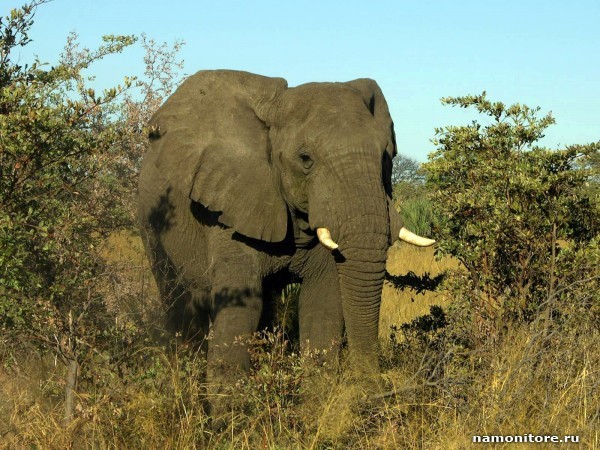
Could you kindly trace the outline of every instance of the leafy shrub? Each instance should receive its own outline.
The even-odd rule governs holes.
[[[421,168],[416,161],[397,156],[394,160],[394,164],[396,164],[396,159],[400,158],[402,170],[398,169],[392,192],[395,206],[399,213],[405,226],[412,231],[423,236],[429,236],[439,219],[436,215],[436,211],[427,195],[427,190]]]
[[[111,309],[105,300],[105,288],[115,270],[99,253],[103,240],[111,231],[133,224],[132,196],[143,136],[140,132],[152,105],[160,101],[160,93],[168,94],[173,78],[170,68],[175,64],[162,46],[156,51],[154,44],[144,38],[143,46],[156,58],[147,58],[146,74],[153,80],[160,80],[162,91],[151,82],[125,77],[122,85],[96,92],[85,73],[98,61],[122,51],[136,42],[135,36],[104,36],[102,46],[94,50],[79,47],[75,34],[71,34],[57,64],[49,66],[36,58],[31,65],[19,65],[17,51],[31,42],[28,35],[36,10],[48,0],[34,0],[0,20],[0,326],[5,362],[19,364],[14,354],[38,351],[41,355],[50,354],[64,364],[65,423],[69,424],[75,416],[76,390],[79,378],[86,373],[85,363],[93,364],[96,354],[110,354],[111,344],[129,339],[132,330],[118,324],[120,312]],[[134,91],[149,94],[140,101],[134,99]],[[165,77],[152,77],[161,71]]]
[[[558,263],[564,243],[583,249],[600,230],[600,211],[597,201],[586,196],[583,188],[591,175],[591,171],[577,168],[577,160],[599,153],[600,143],[570,146],[563,150],[552,151],[534,145],[554,119],[549,115],[537,118],[538,110],[517,104],[508,107],[501,103],[489,101],[484,95],[442,99],[443,103],[466,108],[471,106],[488,117],[484,125],[476,122],[466,126],[454,126],[436,130],[438,149],[424,166],[434,205],[442,218],[436,230],[440,252],[458,258],[467,270],[468,283],[461,281],[459,286],[466,287],[459,296],[469,299],[469,309],[474,312],[476,332],[483,337],[498,334],[503,320],[510,318],[530,320],[557,295]]]

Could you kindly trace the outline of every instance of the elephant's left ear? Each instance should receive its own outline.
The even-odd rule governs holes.
[[[246,237],[271,242],[281,242],[286,238],[288,231],[288,209],[279,189],[279,184],[270,160],[269,124],[276,99],[287,87],[287,82],[280,78],[271,78],[239,71],[218,70],[214,71],[202,71],[191,77],[179,88],[161,109],[153,123],[163,123],[164,136],[154,142],[158,147],[163,140],[160,162],[157,166],[173,186],[180,186],[192,201],[199,203],[211,211],[220,213],[218,221]]]
[[[384,142],[387,142],[386,151],[383,156],[382,163],[382,179],[386,193],[391,200],[392,193],[391,179],[392,165],[392,160],[397,154],[394,126],[388,107],[387,103],[379,86],[373,79],[358,79],[345,83],[358,91],[367,107],[373,116]]]
[[[396,154],[396,143],[393,122],[389,112],[388,105],[378,84],[374,80],[366,78],[362,78],[344,83],[356,89],[360,93],[365,104],[373,116],[381,132],[388,140],[387,151],[392,159]]]

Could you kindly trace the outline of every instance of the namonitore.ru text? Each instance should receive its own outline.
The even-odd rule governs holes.
[[[475,443],[579,443],[579,436],[569,435],[562,436],[550,435],[542,435],[524,434],[522,435],[476,435],[472,437],[472,442]]]

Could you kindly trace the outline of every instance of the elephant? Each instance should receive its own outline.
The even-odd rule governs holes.
[[[139,212],[141,233],[162,300],[166,305],[170,330],[207,340],[208,377],[222,383],[249,370],[251,358],[245,345],[233,345],[238,337],[253,334],[268,314],[273,289],[297,279],[301,284],[298,305],[299,332],[302,349],[337,349],[344,332],[347,338],[349,363],[365,373],[378,372],[378,324],[387,250],[398,238],[418,246],[430,246],[436,241],[418,236],[406,229],[392,203],[391,169],[396,150],[394,127],[383,92],[375,81],[366,78],[345,82],[313,82],[289,88],[285,79],[229,70],[207,70],[188,77],[151,118],[148,148],[139,175]]]

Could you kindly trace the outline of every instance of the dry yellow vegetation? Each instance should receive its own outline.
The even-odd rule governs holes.
[[[446,270],[458,268],[458,263],[450,258],[436,259],[433,247],[425,248],[418,248],[402,243],[397,243],[388,250],[387,272],[393,277],[404,277],[405,282],[412,281],[420,286],[411,287],[408,283],[404,286],[395,286],[392,281],[388,281],[384,285],[380,315],[380,338],[385,341],[389,336],[391,326],[398,326],[404,323],[408,323],[420,316],[428,313],[432,305],[445,306],[449,300],[441,293],[421,288],[428,285],[434,285],[441,277]]]
[[[62,424],[64,368],[47,359],[20,361],[9,369],[0,367],[0,448],[154,448],[177,449],[200,448],[266,448],[465,449],[481,447],[472,443],[472,435],[579,435],[580,445],[561,444],[560,448],[600,449],[600,400],[597,394],[600,378],[600,337],[594,326],[545,337],[539,323],[512,329],[503,344],[494,349],[484,347],[457,364],[432,349],[393,348],[389,340],[391,325],[399,326],[429,312],[430,305],[448,306],[450,299],[437,292],[417,290],[435,285],[444,270],[458,267],[452,259],[436,260],[432,249],[418,249],[402,244],[389,249],[388,274],[382,301],[380,335],[386,358],[395,362],[384,367],[383,377],[388,393],[376,404],[359,406],[355,401],[358,388],[343,374],[339,377],[329,373],[310,379],[311,387],[300,402],[292,398],[298,387],[297,369],[304,363],[298,356],[286,356],[281,352],[262,356],[265,365],[249,382],[240,384],[240,401],[246,406],[231,416],[232,427],[228,433],[216,434],[211,431],[201,405],[205,389],[202,381],[203,361],[196,355],[170,353],[160,346],[151,344],[131,355],[132,359],[154,361],[149,371],[124,377],[101,367],[92,369],[107,378],[99,391],[79,390],[78,418],[69,429]],[[123,319],[156,308],[155,289],[138,236],[123,231],[108,238],[104,251],[116,270],[105,288],[109,305],[123,312]],[[445,373],[429,385],[427,373],[441,364]],[[519,448],[551,449],[556,444],[519,444]],[[137,294],[123,303],[118,303],[128,289]],[[278,344],[277,337],[264,341],[274,349]],[[498,445],[485,448],[518,448],[512,445]]]

